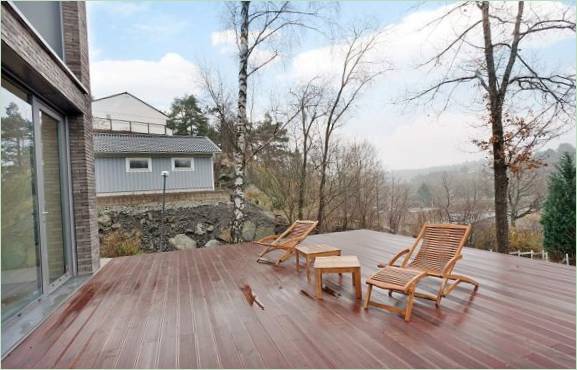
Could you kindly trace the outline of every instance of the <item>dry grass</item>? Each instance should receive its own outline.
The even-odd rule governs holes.
[[[100,247],[101,257],[111,258],[116,257],[136,255],[142,253],[141,248],[140,234],[136,233],[129,235],[117,230],[107,235],[102,238]]]

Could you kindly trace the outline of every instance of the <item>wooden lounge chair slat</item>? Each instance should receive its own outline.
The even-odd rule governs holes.
[[[436,225],[426,224],[422,229],[413,245],[408,251],[403,252],[404,257],[400,266],[391,266],[395,261],[396,257],[389,261],[389,265],[379,270],[366,280],[369,288],[364,307],[371,305],[384,308],[390,311],[404,314],[406,322],[410,320],[413,298],[418,297],[434,300],[438,306],[443,296],[449,294],[460,282],[466,282],[475,286],[475,292],[480,284],[470,278],[452,273],[456,260],[460,258],[462,249],[470,233],[471,225],[462,225],[444,224]],[[407,307],[403,310],[369,301],[373,286],[392,291],[397,291],[408,295]],[[418,281],[427,276],[442,278],[442,283],[436,297],[428,294],[414,292]],[[451,280],[456,282],[450,284]]]
[[[278,264],[289,258],[295,251],[296,246],[310,234],[315,228],[318,222],[317,221],[297,220],[284,232],[277,237],[271,236],[263,238],[256,242],[256,243],[265,247],[258,257],[257,262],[261,262],[263,256],[275,250],[283,250],[286,252],[277,259],[276,264]]]

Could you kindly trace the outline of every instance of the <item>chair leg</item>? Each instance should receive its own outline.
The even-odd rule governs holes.
[[[404,318],[406,322],[409,322],[410,320],[413,306],[414,296],[414,292],[415,292],[414,288],[413,288],[408,296],[407,302],[405,310],[405,316]]]
[[[367,310],[369,305],[372,292],[373,287],[370,283],[368,286],[367,293],[363,307],[366,311]]]
[[[437,294],[437,297],[435,303],[436,307],[438,308],[440,305],[441,300],[444,296],[445,288],[447,284],[448,280],[448,278],[443,278],[441,285]]]
[[[442,292],[442,296],[444,297],[448,295],[459,283],[464,282],[473,285],[474,287],[473,293],[474,293],[478,290],[479,284],[479,283],[472,279],[466,276],[460,275],[451,274],[446,277],[447,281],[454,280],[455,280],[455,282],[446,286]]]

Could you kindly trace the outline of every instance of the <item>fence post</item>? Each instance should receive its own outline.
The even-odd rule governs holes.
[[[532,261],[534,256],[534,252],[532,249],[530,252],[530,257]]]
[[[548,252],[544,252],[545,254],[546,261],[550,261],[549,260]]]
[[[570,265],[569,262],[569,257],[568,253],[566,253],[565,258],[566,265]]]
[[[132,129],[132,121],[129,121],[129,132],[130,132],[134,131]]]

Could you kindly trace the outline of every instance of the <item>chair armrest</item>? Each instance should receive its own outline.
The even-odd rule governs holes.
[[[451,273],[452,270],[457,261],[462,258],[462,255],[457,255],[450,259],[443,268],[442,273],[443,276],[445,276]]]
[[[410,249],[408,248],[399,252],[394,256],[389,261],[386,265],[382,263],[378,264],[377,267],[382,268],[386,267],[387,266],[394,266],[395,262],[401,257],[406,254],[410,252]]]

